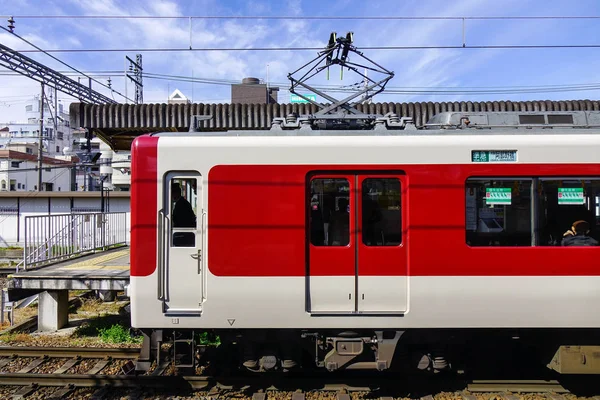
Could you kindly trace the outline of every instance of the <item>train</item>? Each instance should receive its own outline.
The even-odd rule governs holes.
[[[309,366],[324,370],[389,370],[406,348],[420,348],[414,368],[435,373],[452,369],[453,357],[476,336],[519,338],[540,349],[549,368],[563,374],[599,374],[600,330],[600,261],[600,111],[440,112],[421,127],[394,114],[372,118],[371,130],[342,124],[330,129],[293,115],[280,119],[271,129],[152,133],[137,137],[132,144],[130,299],[132,326],[143,332],[144,342],[137,369],[145,371],[158,356],[161,342],[172,341],[183,367],[194,367],[193,351],[198,332],[214,332],[223,345],[236,344],[239,367],[253,372],[288,371]],[[568,237],[586,237],[590,243],[567,245]]]

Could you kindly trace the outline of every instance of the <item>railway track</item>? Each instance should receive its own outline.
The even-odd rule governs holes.
[[[432,395],[443,392],[455,393],[454,399],[476,400],[476,394],[492,393],[507,400],[520,400],[522,396],[514,393],[536,393],[551,400],[563,400],[562,394],[571,393],[557,381],[525,380],[485,380],[471,381],[448,378],[422,379],[418,382],[381,376],[358,378],[354,377],[260,376],[255,375],[223,377],[203,376],[179,376],[166,374],[168,363],[163,363],[147,375],[134,375],[134,362],[139,354],[139,349],[123,348],[52,348],[30,347],[0,347],[0,386],[10,388],[6,398],[25,398],[45,389],[43,398],[56,399],[66,399],[81,388],[97,389],[94,398],[102,398],[105,391],[110,390],[205,391],[215,394],[234,391],[241,392],[255,400],[264,400],[270,391],[291,392],[294,400],[301,400],[311,396],[314,391],[335,393],[340,400],[348,400],[353,392],[369,392],[371,398],[381,393],[381,397],[391,398],[386,394],[393,394],[397,397],[407,397],[433,400]]]

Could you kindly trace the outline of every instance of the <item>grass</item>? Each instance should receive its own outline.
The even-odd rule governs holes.
[[[85,322],[79,327],[77,329],[73,335],[73,337],[79,338],[90,337],[99,337],[103,342],[108,343],[120,344],[123,343],[141,343],[143,339],[142,336],[132,335],[130,327],[129,319],[119,315],[111,315],[107,314],[93,318]]]
[[[199,334],[198,335],[198,343],[201,345],[216,346],[220,345],[220,337],[217,335],[211,332],[204,332]]]

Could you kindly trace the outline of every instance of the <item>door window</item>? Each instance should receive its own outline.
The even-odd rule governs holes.
[[[195,247],[197,220],[197,192],[196,194],[197,183],[196,178],[174,178],[169,181],[171,208],[171,217],[172,247]]]
[[[362,185],[362,205],[361,209],[362,219],[362,241],[364,245],[371,246],[396,246],[400,245],[402,239],[401,220],[401,213],[400,180],[396,178],[368,178],[363,180]]]
[[[349,245],[350,231],[349,221],[350,205],[349,180],[341,178],[333,178],[329,179],[315,179],[311,181],[310,190],[310,211],[309,215],[310,235],[310,240],[313,246],[345,246]]]

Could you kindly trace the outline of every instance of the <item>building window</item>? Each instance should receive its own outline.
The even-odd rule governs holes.
[[[20,166],[20,162],[16,161],[11,161],[11,167],[14,168],[19,168]]]
[[[15,191],[16,189],[16,181],[14,180],[10,180],[10,191]]]
[[[33,154],[33,152],[32,148],[26,147],[26,153],[29,154]]]
[[[466,185],[466,242],[471,246],[532,246],[531,223],[531,179],[499,178],[485,178],[483,179],[468,179]]]
[[[26,108],[26,112],[30,112],[34,110],[33,109],[32,105],[27,105]]]
[[[596,240],[600,240],[600,178],[556,177],[541,177],[523,178],[492,178],[468,179],[466,185],[466,241],[469,246],[562,246],[564,238],[570,235],[569,231],[576,222],[584,220],[589,230],[585,235]]]
[[[7,181],[3,180],[1,182],[1,188],[2,190],[6,190],[6,182]]]
[[[59,153],[60,151],[60,147],[58,146],[56,146],[56,152]]]
[[[51,168],[48,167],[43,169],[47,172],[51,172]]]

